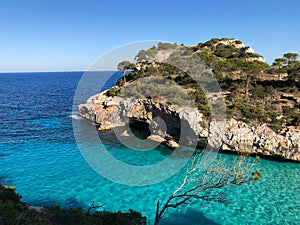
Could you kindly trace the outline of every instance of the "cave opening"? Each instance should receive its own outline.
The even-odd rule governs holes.
[[[146,122],[137,120],[133,118],[129,118],[129,126],[132,132],[137,138],[142,139],[147,139],[147,137],[151,135],[151,132],[149,128],[149,124]]]

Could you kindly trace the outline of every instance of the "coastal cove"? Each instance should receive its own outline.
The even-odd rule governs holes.
[[[60,73],[36,73],[0,74],[0,117],[1,121],[0,138],[0,177],[4,177],[5,184],[16,186],[24,201],[30,205],[38,206],[51,205],[59,205],[64,208],[75,207],[88,208],[92,202],[104,204],[104,210],[115,211],[120,210],[125,211],[131,208],[142,213],[151,221],[155,213],[155,205],[157,200],[161,200],[172,191],[182,178],[182,171],[165,181],[154,185],[142,187],[130,187],[113,183],[98,175],[84,160],[76,144],[73,134],[72,121],[75,126],[95,126],[88,121],[72,114],[73,96],[83,72],[62,72]],[[166,217],[162,224],[183,224],[187,221],[191,224],[296,224],[300,223],[299,211],[300,193],[299,181],[300,177],[300,163],[262,159],[258,166],[263,174],[263,178],[254,184],[240,187],[223,189],[231,203],[227,205],[214,203],[210,204],[203,204],[192,208],[186,207],[172,211]],[[100,133],[102,142],[112,155],[122,161],[135,165],[146,165],[161,161],[170,154],[170,150],[163,145],[153,150],[145,152],[136,151],[127,148],[116,139],[111,131]],[[104,83],[107,78],[107,73],[101,72],[97,76]],[[229,160],[239,156],[229,154],[220,154],[220,156]],[[115,74],[117,78],[112,80],[107,84],[107,88],[113,86],[120,74]],[[92,149],[94,143],[88,143]]]

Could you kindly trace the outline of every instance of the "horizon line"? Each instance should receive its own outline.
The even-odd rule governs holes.
[[[0,74],[9,73],[51,73],[68,72],[110,72],[114,71],[117,72],[120,70],[111,70],[107,69],[105,70],[57,70],[41,71],[0,71]]]

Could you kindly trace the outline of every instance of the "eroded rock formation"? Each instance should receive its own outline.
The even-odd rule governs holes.
[[[280,157],[288,160],[300,161],[300,133],[289,131],[283,134],[276,133],[264,124],[256,126],[250,126],[244,122],[233,119],[228,120],[218,126],[218,124],[208,126],[203,120],[203,116],[197,109],[189,107],[182,107],[175,105],[171,105],[164,101],[157,99],[146,98],[142,99],[114,97],[107,97],[103,92],[88,99],[87,103],[79,105],[80,116],[95,122],[99,125],[99,130],[107,130],[118,126],[122,126],[131,121],[138,121],[148,123],[152,134],[150,139],[165,143],[172,148],[176,148],[178,142],[186,144],[192,144],[193,142],[209,138],[213,140],[220,140],[220,146],[212,146],[219,147],[224,150]]]

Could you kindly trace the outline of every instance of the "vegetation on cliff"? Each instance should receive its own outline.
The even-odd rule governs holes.
[[[276,132],[284,132],[287,127],[295,129],[299,129],[300,121],[300,62],[298,59],[299,55],[295,53],[285,53],[282,58],[276,58],[271,66],[265,63],[262,56],[254,52],[252,48],[245,46],[241,41],[234,39],[218,39],[214,38],[204,43],[200,43],[195,46],[180,46],[193,52],[203,60],[212,70],[218,80],[225,98],[227,107],[227,117],[244,121],[250,124],[259,123],[265,123]],[[126,79],[122,78],[117,82],[117,86],[121,87],[139,78],[152,76],[165,78],[184,88],[190,97],[194,100],[195,104],[199,111],[209,118],[210,112],[210,108],[208,107],[206,95],[196,82],[185,72],[169,64],[163,63],[164,59],[172,54],[176,46],[168,43],[159,43],[158,46],[154,46],[147,50],[141,50],[135,58],[134,64],[126,63],[135,70],[125,73]],[[113,88],[107,92],[107,95],[114,96],[118,94],[122,88]],[[137,82],[132,86],[133,91],[142,88],[143,84]]]
[[[112,212],[102,211],[91,213],[84,212],[81,208],[62,209],[58,206],[52,207],[45,207],[39,210],[31,209],[25,203],[21,202],[21,196],[15,192],[13,188],[4,186],[0,184],[0,224],[11,225],[21,224],[24,225],[26,224],[35,225],[92,225],[96,224],[103,225],[103,224],[108,225],[146,225],[146,218],[139,213],[132,210],[130,210],[127,212]]]

